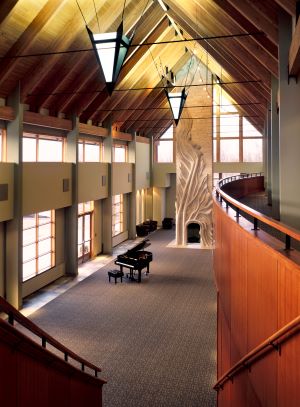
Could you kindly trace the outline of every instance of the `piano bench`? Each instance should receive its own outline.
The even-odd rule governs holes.
[[[117,278],[120,278],[122,283],[122,279],[124,275],[124,273],[122,271],[118,270],[110,270],[112,271],[108,271],[109,283],[111,279],[111,277],[115,278],[115,285],[117,282]]]

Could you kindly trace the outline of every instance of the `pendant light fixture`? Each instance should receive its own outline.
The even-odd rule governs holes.
[[[129,38],[123,34],[123,21],[122,21],[116,32],[94,34],[88,27],[86,27],[94,49],[99,64],[104,75],[107,89],[109,94],[111,95],[113,91],[129,48],[133,37]]]
[[[184,88],[181,92],[169,92],[165,89],[166,94],[173,116],[176,126],[177,126],[187,97],[187,95]]]

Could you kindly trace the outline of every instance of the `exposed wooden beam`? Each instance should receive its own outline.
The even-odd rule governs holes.
[[[230,54],[227,48],[223,47],[223,44],[215,41],[213,44],[209,43],[205,44],[209,53],[230,75],[228,79],[233,80],[237,78],[246,78],[253,75],[243,63],[245,61],[237,61],[234,54]],[[250,84],[246,86],[228,86],[226,90],[233,98],[235,100],[239,103],[246,101],[255,101],[260,100],[265,106],[270,98],[270,85],[268,93],[265,92],[259,84],[255,85]],[[172,16],[188,35],[195,37],[201,35],[198,25],[186,16],[182,17],[182,13],[176,14],[173,8],[172,12]],[[253,106],[242,109],[249,114],[258,114],[264,116],[265,114],[265,108],[258,106],[256,107]],[[222,78],[227,79],[227,77]]]
[[[133,138],[131,134],[115,130],[112,130],[112,138],[115,139],[127,141],[132,141]]]
[[[150,142],[149,138],[144,137],[140,136],[136,136],[136,141],[142,143],[149,144]]]
[[[296,0],[275,0],[276,3],[281,7],[289,14],[292,16],[295,16],[296,14]]]
[[[12,10],[16,4],[17,4],[18,0],[3,0],[1,1],[0,14],[0,26],[2,23]]]
[[[59,10],[63,5],[65,0],[48,0],[45,5],[18,39],[8,51],[5,56],[11,56],[18,55],[24,53],[32,47],[38,36],[40,32],[49,21],[52,16],[59,11]],[[5,60],[5,59],[1,61],[0,68],[0,88],[4,85],[8,78],[12,73],[13,71],[21,61],[20,59],[11,59]]]
[[[246,58],[248,64],[252,64],[261,71],[265,68],[276,77],[278,76],[278,67],[276,63],[274,63],[274,58],[270,56],[267,52],[250,37],[238,38],[226,41],[226,47],[231,47],[236,49],[236,57],[242,60]],[[205,9],[203,5],[202,11],[206,10],[208,14],[206,18],[203,22],[203,27],[205,23],[206,29],[210,29],[214,32],[219,29],[223,34],[228,34],[239,31],[239,27],[237,23],[228,18],[227,14],[218,6],[214,3],[205,3]],[[266,76],[270,76],[268,72]]]
[[[299,18],[293,35],[293,36],[289,52],[289,74],[292,75],[296,76],[299,74],[300,70],[300,20]]]
[[[258,100],[260,95],[268,100],[270,96],[270,76],[268,72],[264,73],[256,70],[254,65],[249,63],[248,59],[251,59],[248,54],[248,58],[244,59],[237,58],[237,50],[228,46],[224,46],[224,42],[220,41],[214,41],[213,43],[209,42],[204,45],[208,52],[225,70],[231,74],[233,80],[254,78],[262,80],[262,84],[258,84],[255,86],[248,85],[246,89],[253,90],[253,95]],[[172,12],[172,16],[178,23],[192,38],[203,35],[203,31],[200,31],[199,25],[194,22],[186,15],[183,17],[181,10],[177,10],[173,7]],[[264,91],[268,89],[267,93]],[[203,45],[200,41],[200,45]]]
[[[15,116],[15,114],[13,108],[9,106],[0,106],[0,118],[1,120],[10,121],[14,120]]]
[[[108,129],[102,127],[89,125],[84,123],[79,123],[79,133],[82,134],[97,136],[102,137],[106,137],[110,134],[109,133]]]
[[[259,30],[264,31],[267,36],[274,44],[278,44],[278,30],[275,22],[273,23],[269,20],[268,15],[260,13],[260,10],[256,7],[255,9],[252,1],[251,3],[246,0],[242,1],[238,0],[228,0],[228,2],[255,26]]]
[[[76,87],[76,92],[88,92],[93,90],[99,84],[99,66],[92,65],[87,73],[84,69],[84,71],[73,79],[72,88]],[[51,102],[55,105],[57,112],[73,113],[77,114],[81,112],[80,103],[84,96],[77,93],[73,93],[75,94],[61,95],[57,96],[56,100]],[[103,83],[101,86],[103,87]]]
[[[57,117],[41,115],[41,114],[29,111],[25,111],[24,114],[24,123],[29,124],[37,125],[41,126],[69,131],[73,130],[72,129],[72,124],[71,120],[63,119]]]
[[[258,28],[254,25],[226,0],[214,0],[214,1],[228,16],[230,18],[237,23],[244,32],[255,32]],[[273,57],[277,65],[278,61],[278,46],[271,42],[267,37],[263,35],[253,36],[253,40],[259,44]]]

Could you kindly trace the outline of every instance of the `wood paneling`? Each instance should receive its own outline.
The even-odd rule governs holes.
[[[260,235],[251,231],[251,224],[245,220],[236,221],[233,211],[220,206],[219,202],[214,202],[214,211],[216,248],[214,252],[214,269],[218,293],[218,377],[225,373],[233,364],[262,342],[300,314],[300,268],[298,264],[293,262],[286,253],[277,249],[278,245],[277,240],[271,237],[262,240]],[[244,369],[234,377],[232,381],[228,380],[225,384],[223,390],[218,391],[218,407],[224,407],[231,406],[235,407],[246,406],[297,406],[299,401],[298,392],[300,380],[299,366],[300,360],[300,335],[296,334],[281,345],[281,355],[274,349],[266,354],[252,365],[250,370]]]
[[[84,123],[79,123],[79,133],[88,135],[92,135],[102,137],[107,137],[109,133],[108,130],[108,129],[102,127],[89,125]]]
[[[15,116],[13,109],[14,108],[12,108],[8,106],[0,106],[0,119],[8,121],[10,121],[14,120]]]
[[[115,139],[127,141],[132,141],[133,138],[131,134],[122,132],[121,131],[113,130],[112,133],[112,138]]]
[[[0,405],[9,407],[26,406],[41,406],[50,407],[54,405],[80,407],[88,405],[101,407],[102,403],[102,387],[103,381],[90,376],[62,360],[27,337],[5,322],[0,320],[0,358],[1,362],[0,377],[1,384],[0,401]]]
[[[52,116],[48,116],[33,112],[29,111],[25,111],[24,114],[24,123],[29,124],[58,129],[69,131],[73,130],[72,129],[72,124],[71,120],[63,119],[56,117]]]

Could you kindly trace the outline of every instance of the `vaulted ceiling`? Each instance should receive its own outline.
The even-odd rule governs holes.
[[[173,121],[160,76],[167,68],[175,73],[188,64],[191,57],[202,59],[203,64],[209,64],[209,69],[220,77],[224,88],[240,107],[241,113],[249,116],[258,129],[262,130],[270,97],[271,75],[278,76],[278,28],[277,15],[283,10],[293,15],[295,11],[295,0],[163,0],[168,9],[166,13],[157,0],[49,0],[1,0],[0,7],[0,97],[6,99],[20,83],[21,101],[32,111],[37,112],[41,109],[48,109],[50,115],[78,115],[83,123],[89,120],[94,124],[112,123],[124,132],[134,130],[148,135],[152,133],[158,134]],[[102,32],[116,31],[123,15],[125,33],[134,34],[133,41],[122,70],[115,90],[110,97],[105,87],[104,77],[95,57],[85,25],[96,32],[99,26]]]

